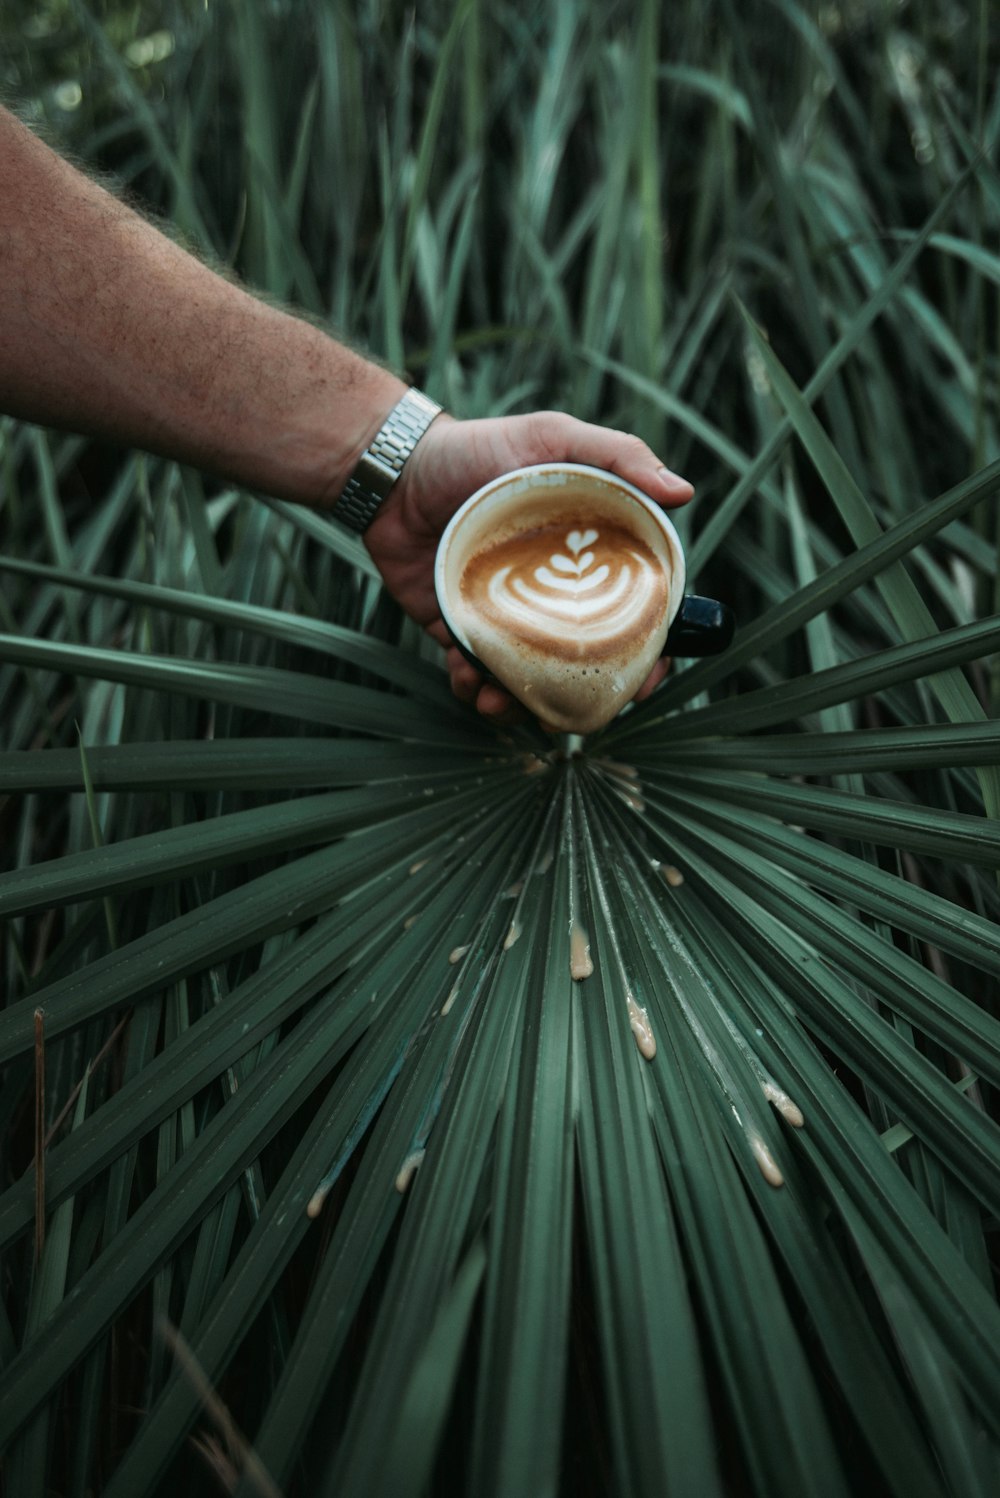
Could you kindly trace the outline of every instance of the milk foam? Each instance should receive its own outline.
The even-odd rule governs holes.
[[[565,732],[588,733],[606,724],[635,693],[661,652],[666,635],[669,600],[669,571],[647,542],[607,515],[564,514],[556,520],[479,544],[466,562],[453,605],[473,650],[502,682],[544,722]]]

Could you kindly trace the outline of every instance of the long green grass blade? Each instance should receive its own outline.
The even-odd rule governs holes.
[[[844,462],[810,408],[751,319],[741,308],[755,345],[796,432],[824,482],[857,546],[879,539],[880,526]],[[897,628],[905,640],[925,637],[934,626],[933,615],[900,563],[879,576],[877,586],[893,616]],[[977,697],[960,673],[953,672],[929,676],[929,684],[951,721],[974,720],[985,713]],[[987,810],[994,818],[1000,811],[1000,780],[991,768],[984,769],[980,778]]]

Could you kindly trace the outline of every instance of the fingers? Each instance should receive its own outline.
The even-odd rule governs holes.
[[[649,697],[666,677],[672,664],[671,657],[662,657],[656,664],[650,674],[635,695],[634,701],[640,702]]]
[[[510,695],[495,683],[485,681],[482,675],[465,658],[457,648],[453,647],[447,652],[447,663],[453,692],[460,701],[469,705],[474,705],[480,714],[501,726],[508,726],[526,720],[528,714]]]
[[[453,647],[447,651],[447,664],[453,693],[461,702],[471,705],[476,701],[483,679],[481,675],[465,658],[457,648]]]
[[[694,488],[688,481],[668,468],[641,439],[633,435],[583,422],[558,412],[539,412],[531,417],[534,438],[544,448],[547,459],[584,463],[605,469],[632,483],[665,507],[677,507],[688,502],[694,496]]]
[[[451,637],[447,628],[442,619],[439,617],[425,626],[428,634],[440,645],[449,648],[451,644]]]
[[[476,701],[476,708],[480,714],[501,726],[507,726],[526,721],[530,714],[511,695],[493,683],[485,683],[479,691]]]

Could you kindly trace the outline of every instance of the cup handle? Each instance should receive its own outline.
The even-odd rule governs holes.
[[[702,657],[721,653],[731,644],[735,630],[735,615],[728,606],[716,600],[694,595],[686,595],[669,631],[663,653],[683,657]]]

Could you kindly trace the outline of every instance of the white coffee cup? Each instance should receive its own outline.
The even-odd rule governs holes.
[[[734,628],[731,613],[716,601],[684,598],[685,562],[681,541],[666,512],[638,488],[613,474],[581,464],[549,463],[514,470],[485,484],[455,512],[438,545],[434,583],[443,619],[460,651],[482,671],[494,677],[550,727],[585,734],[605,725],[633,697],[665,648],[689,655],[713,653],[728,644]]]

